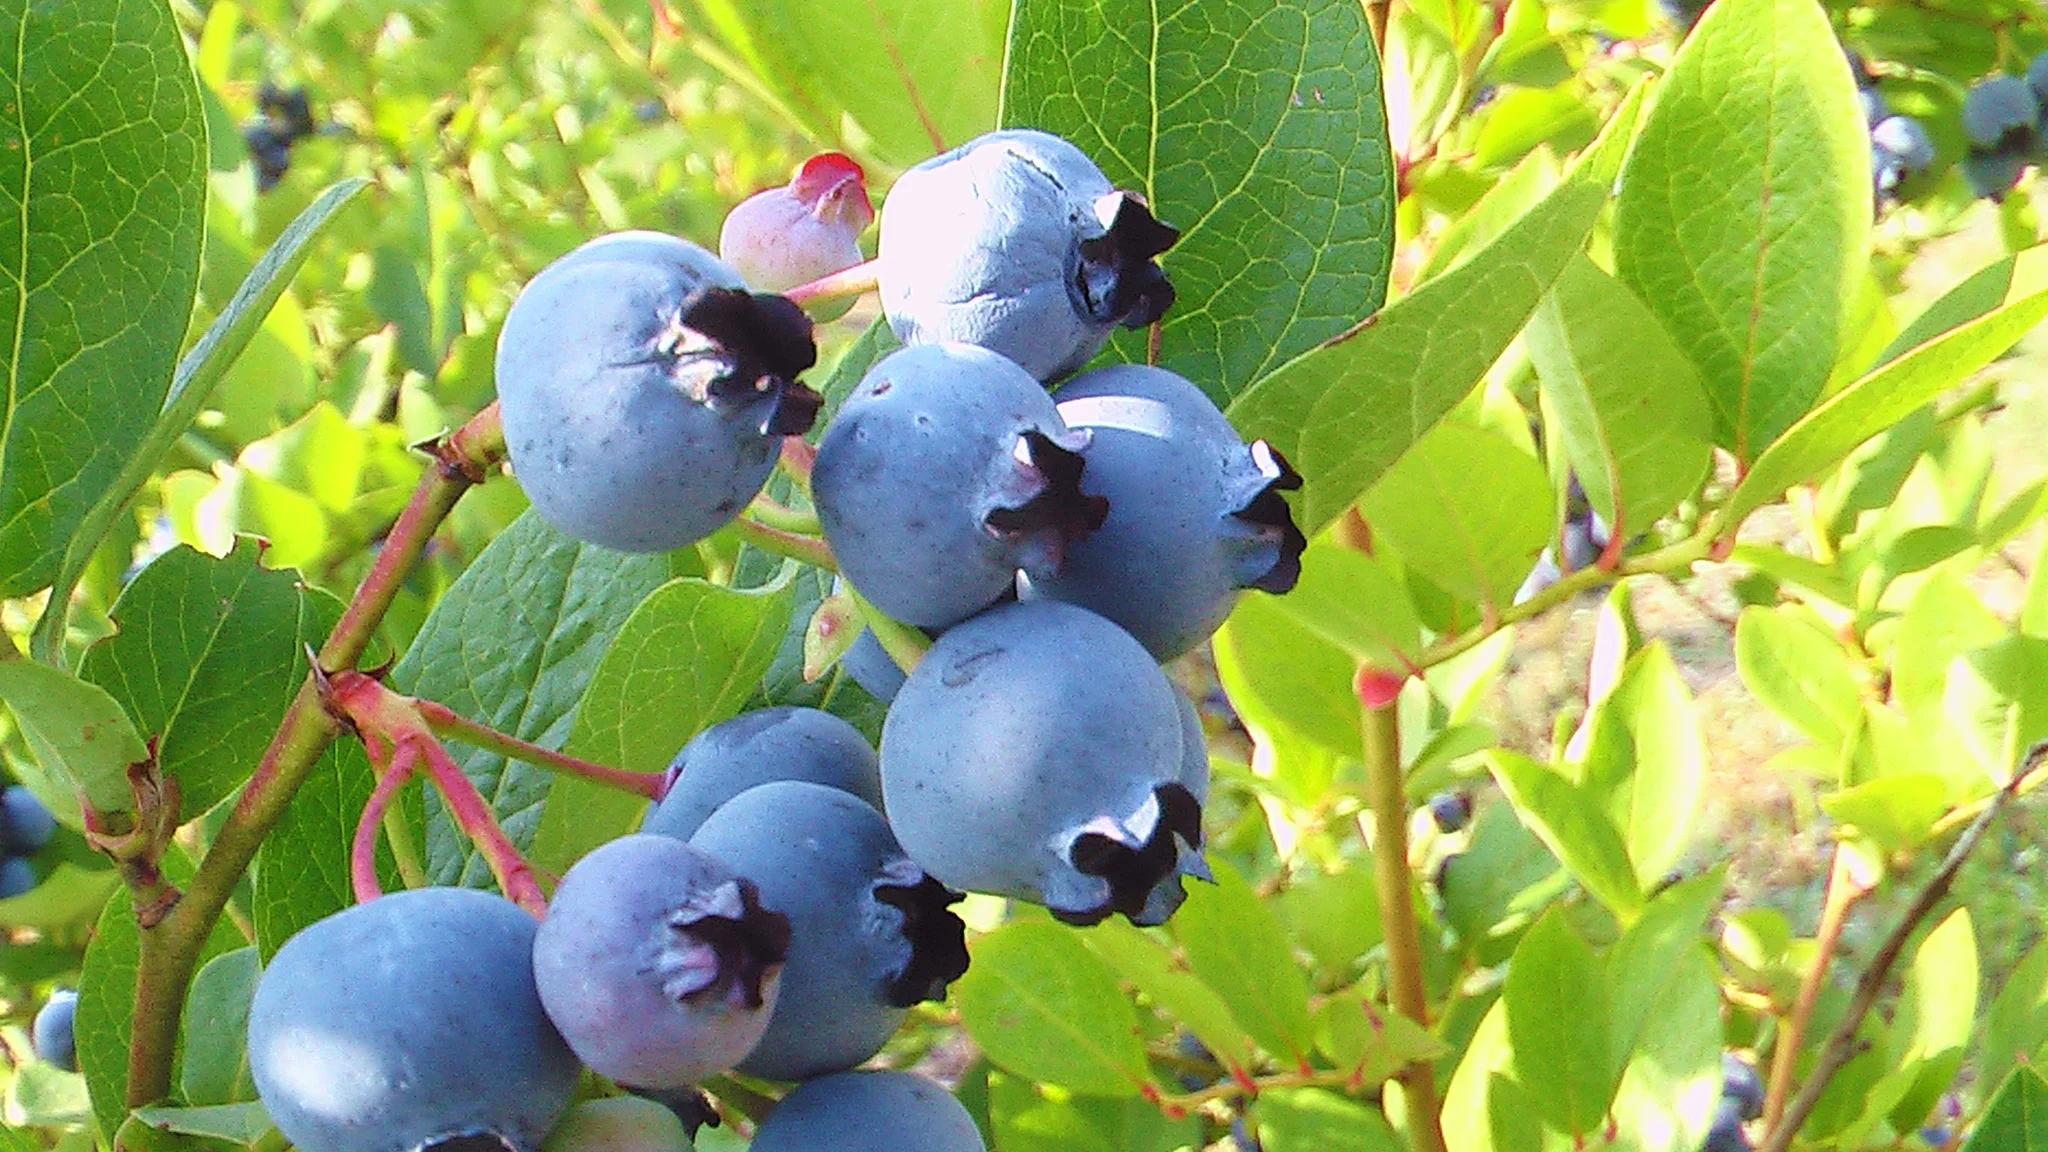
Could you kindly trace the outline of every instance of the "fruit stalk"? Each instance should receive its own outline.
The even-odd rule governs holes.
[[[375,866],[376,832],[384,820],[392,800],[414,774],[416,756],[409,747],[402,747],[392,756],[389,764],[384,767],[357,823],[351,847],[351,883],[354,896],[358,903],[366,902],[383,894]]]
[[[340,727],[321,706],[318,690],[309,674],[179,902],[156,927],[141,931],[125,1101],[133,1108],[168,1097],[182,1009],[203,946],[261,844]],[[461,496],[503,458],[504,443],[495,403],[429,449],[434,459],[339,621],[316,656],[322,668],[351,667],[362,656],[404,580]]]
[[[1856,864],[1856,849],[1837,843],[1815,940],[1814,954],[1804,975],[1791,1011],[1783,1020],[1779,1037],[1775,1042],[1762,1119],[1767,1129],[1777,1124],[1790,1093],[1796,1060],[1831,965],[1836,954],[1849,911],[1873,887],[1869,877]]]
[[[418,700],[414,703],[431,732],[441,737],[456,739],[513,759],[592,781],[658,802],[663,791],[663,777],[658,773],[635,772],[598,764],[553,751],[471,720],[434,701]]]
[[[739,536],[748,543],[773,554],[796,559],[828,572],[838,572],[837,562],[829,546],[820,538],[775,527],[754,518],[751,513],[742,515],[732,522]]]
[[[1408,808],[1401,770],[1397,702],[1391,700],[1381,705],[1361,707],[1361,730],[1368,794],[1374,822],[1373,852],[1376,884],[1387,956],[1389,997],[1392,1008],[1418,1025],[1428,1026],[1428,1009],[1418,928],[1411,900],[1407,834]],[[1429,1061],[1408,1064],[1396,1077],[1404,1087],[1409,1140],[1416,1152],[1446,1152],[1434,1071]]]

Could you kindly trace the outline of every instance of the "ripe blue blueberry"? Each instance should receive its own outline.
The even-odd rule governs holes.
[[[687,840],[715,809],[751,787],[779,780],[804,780],[844,790],[879,808],[883,802],[876,754],[858,730],[838,717],[818,709],[783,706],[751,711],[703,730],[683,747],[668,767],[672,782],[662,799],[652,807],[640,830]]]
[[[1723,1075],[1722,1096],[1737,1102],[1740,1120],[1752,1120],[1762,1116],[1765,1100],[1765,1090],[1757,1071],[1750,1063],[1731,1053],[1724,1053],[1722,1063]]]
[[[1921,124],[1912,117],[1889,116],[1871,128],[1870,136],[1873,146],[1898,159],[1908,171],[1921,171],[1931,166],[1935,158],[1934,146]]]
[[[1752,1147],[1742,1127],[1741,1107],[1738,1101],[1730,1097],[1723,1097],[1717,1105],[1709,1131],[1700,1152],[1751,1152]]]
[[[540,1001],[577,1056],[601,1074],[630,1087],[660,1089],[688,1086],[734,1066],[760,1039],[776,1004],[782,964],[790,948],[790,923],[782,913],[763,907],[757,887],[726,862],[675,838],[637,833],[610,841],[583,857],[564,875],[533,943],[532,966]]]
[[[696,830],[690,844],[726,862],[758,883],[763,901],[788,914],[792,938],[779,1001],[760,1044],[738,1066],[743,1073],[794,1081],[853,1067],[878,1052],[915,1002],[942,999],[947,985],[967,969],[963,923],[947,909],[958,898],[907,858],[878,810],[845,791],[810,782],[784,781],[755,786],[723,805]]]
[[[870,630],[864,627],[840,659],[841,665],[858,685],[883,704],[891,703],[907,676]]]
[[[885,721],[881,751],[885,801],[891,823],[909,855],[946,885],[1041,903],[1065,922],[1090,925],[1118,912],[1137,924],[1160,924],[1177,908],[1182,875],[1203,877],[1201,800],[1188,780],[1197,770],[1180,695],[1140,643],[1094,612],[1053,600],[1001,605],[941,635],[907,679]]]
[[[938,1084],[915,1073],[890,1070],[839,1073],[807,1081],[783,1098],[759,1127],[749,1152],[956,1152],[985,1152],[985,1144],[968,1110]]]
[[[1054,393],[1058,410],[1067,427],[1088,432],[1081,487],[1086,494],[1106,498],[1109,511],[1101,527],[1070,546],[1058,570],[1042,577],[1029,572],[1019,583],[1022,597],[1059,599],[1088,608],[1130,631],[1160,661],[1172,659],[1205,641],[1224,620],[1243,588],[1286,593],[1298,578],[1305,541],[1279,492],[1300,487],[1301,479],[1263,440],[1246,445],[1216,406],[1190,381],[1164,369],[1132,364],[1095,369],[1075,377]]]
[[[1873,127],[1891,114],[1881,92],[1874,86],[1859,87],[1859,102],[1865,118],[1867,127]]]
[[[1443,791],[1432,796],[1427,805],[1433,820],[1440,831],[1447,833],[1459,831],[1469,822],[1473,811],[1472,801],[1469,795],[1454,791]]]
[[[670,1108],[653,1100],[630,1096],[589,1100],[573,1108],[547,1137],[541,1152],[691,1152],[693,1145],[687,1128]]]
[[[654,232],[625,232],[593,240],[551,264],[526,285],[507,317],[497,347],[496,376],[507,447],[514,470],[540,516],[568,535],[610,548],[637,552],[664,551],[701,539],[734,518],[756,494],[772,468],[782,436],[809,429],[821,399],[794,378],[816,362],[810,320],[786,298],[748,293],[740,275],[688,241]]]
[[[0,900],[24,894],[36,887],[38,881],[32,866],[26,858],[0,855]]]
[[[56,828],[55,817],[26,786],[12,785],[0,792],[0,853],[28,855],[38,851],[49,842]]]
[[[819,446],[811,480],[819,521],[847,582],[890,617],[919,626],[940,629],[968,617],[1011,592],[1018,568],[1042,577],[1055,571],[1069,546],[1104,521],[1106,501],[1081,494],[1085,434],[1068,429],[1042,387],[1019,367],[991,351],[965,344],[926,344],[896,351],[873,366],[833,419]]]
[[[1959,165],[1975,196],[1999,200],[2017,185],[2030,161],[2027,152],[1996,152],[1988,153],[1973,151],[1963,155]]]
[[[40,1060],[67,1071],[76,1071],[75,1021],[77,993],[70,989],[59,989],[53,992],[34,1018],[31,1031],[33,1049]]]
[[[2010,76],[1998,76],[1975,85],[1966,94],[1961,113],[1963,127],[1972,144],[1983,150],[2009,152],[2030,149],[2038,138],[2037,121],[2040,115],[2040,105],[2026,80]]]
[[[463,1147],[500,1146],[516,1152],[533,1152],[568,1105],[580,1065],[542,1009],[533,978],[534,919],[504,898],[472,889],[424,888],[387,894],[314,923],[285,942],[262,973],[250,1010],[247,1051],[257,1091],[271,1120],[293,1144],[320,1152],[404,1152],[462,1139]]]
[[[894,332],[906,345],[956,340],[981,345],[1007,356],[1039,380],[1051,381],[1079,369],[1098,351],[1114,327],[1141,328],[1159,319],[1174,300],[1173,289],[1153,259],[1178,239],[1178,231],[1157,221],[1137,194],[1116,190],[1092,160],[1064,139],[1031,129],[992,132],[915,166],[898,179],[885,200],[880,220],[878,276],[882,305]]]

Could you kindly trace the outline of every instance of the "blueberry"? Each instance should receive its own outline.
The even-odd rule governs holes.
[[[1859,88],[1859,102],[1864,115],[1867,127],[1873,127],[1891,115],[1889,108],[1880,91],[1874,86]]]
[[[536,926],[533,918],[502,897],[472,889],[425,888],[388,894],[315,922],[286,941],[262,974],[249,1012],[248,1055],[255,1084],[270,1119],[291,1143],[321,1152],[405,1152],[445,1142],[532,1152],[570,1103],[580,1066],[543,1011],[534,983],[532,954]]]
[[[1871,128],[1870,136],[1873,146],[1895,157],[1911,172],[1924,171],[1933,164],[1935,157],[1934,145],[1925,130],[1917,120],[1903,116],[1889,116]]]
[[[589,1100],[572,1108],[547,1137],[541,1152],[691,1152],[691,1136],[680,1119],[667,1106],[650,1099],[626,1096]]]
[[[1519,605],[1555,585],[1564,575],[1555,558],[1554,547],[1545,547],[1513,597],[1513,604]]]
[[[1966,95],[1961,113],[1964,130],[1973,144],[1986,151],[2015,152],[2031,149],[2037,138],[2036,122],[2040,114],[2040,106],[2027,82],[2016,77],[1999,76],[1974,85]]]
[[[1088,432],[1081,486],[1085,493],[1106,498],[1109,512],[1100,529],[1069,546],[1059,570],[1042,578],[1028,573],[1019,590],[1024,598],[1063,599],[1105,616],[1136,636],[1159,661],[1169,660],[1206,641],[1228,614],[1242,588],[1281,593],[1293,588],[1306,542],[1279,492],[1299,487],[1302,479],[1263,440],[1246,446],[1218,408],[1196,386],[1170,371],[1141,365],[1119,365],[1081,373],[1060,388],[1054,398],[1067,427]]]
[[[937,1083],[911,1072],[891,1071],[843,1072],[807,1081],[785,1096],[758,1128],[749,1152],[953,1152],[986,1152],[980,1133],[967,1109]]]
[[[265,192],[279,184],[290,169],[290,140],[284,133],[267,122],[253,124],[243,130],[243,139],[250,153],[256,177],[257,192]]]
[[[878,1052],[915,1002],[942,999],[947,985],[967,969],[963,923],[947,909],[958,898],[907,858],[878,810],[849,793],[813,782],[785,781],[759,785],[724,804],[696,830],[690,844],[727,862],[759,884],[763,901],[789,915],[792,941],[778,1005],[758,1046],[738,1067],[746,1074],[794,1081],[853,1067]]]
[[[312,135],[316,130],[305,88],[281,89],[270,83],[264,83],[259,90],[258,105],[266,116],[276,121],[286,142]]]
[[[531,964],[541,1003],[578,1057],[601,1074],[630,1087],[660,1089],[687,1086],[732,1067],[759,1042],[776,1005],[783,963],[790,949],[790,922],[781,912],[765,908],[754,884],[727,862],[676,838],[635,833],[609,842],[583,857],[564,875],[534,941]]]
[[[1187,719],[1177,691],[1138,641],[1099,615],[1058,601],[1033,601],[997,607],[944,633],[912,672],[886,716],[880,755],[889,820],[910,856],[946,885],[1042,903],[1066,923],[1092,924],[1116,912],[1144,926],[1163,922],[1178,905],[1181,875],[1204,876],[1200,800],[1187,778],[1194,770]]]
[[[782,706],[755,710],[703,730],[683,747],[668,768],[674,782],[644,820],[641,831],[687,840],[716,808],[753,786],[780,780],[803,780],[841,789],[880,809],[882,798],[877,755],[857,729],[838,717],[815,708]]]
[[[1971,152],[1962,157],[1960,165],[1967,181],[1976,196],[1998,200],[2017,185],[2030,161],[2027,155],[2022,153],[1987,153]]]
[[[1453,833],[1463,829],[1469,822],[1474,809],[1470,795],[1455,791],[1441,791],[1432,796],[1427,805],[1435,824],[1442,833]]]
[[[1743,1129],[1739,1103],[1730,1097],[1724,1097],[1717,1105],[1713,1120],[1700,1152],[1751,1152],[1752,1147]]]
[[[1723,1075],[1722,1096],[1737,1103],[1740,1120],[1754,1120],[1762,1115],[1765,1097],[1764,1087],[1757,1071],[1751,1064],[1732,1053],[1724,1053],[1722,1063]]]
[[[840,658],[840,665],[859,686],[883,704],[891,703],[907,676],[870,630],[864,628]]]
[[[1114,327],[1141,328],[1159,319],[1173,300],[1173,289],[1153,259],[1177,240],[1178,232],[1154,219],[1140,196],[1114,189],[1094,162],[1065,139],[1034,130],[1007,130],[987,134],[905,171],[889,192],[881,213],[878,275],[882,304],[894,333],[908,345],[955,340],[981,345],[1009,357],[1038,379],[1050,381],[1079,369],[1098,351]]]
[[[627,232],[595,239],[551,264],[526,285],[507,316],[496,351],[496,377],[510,462],[539,514],[562,532],[585,541],[628,552],[665,551],[699,540],[735,518],[762,486],[775,461],[781,437],[809,429],[821,399],[794,378],[816,362],[809,319],[795,305],[778,296],[749,294],[737,273],[688,241],[654,232]]]
[[[1025,372],[998,354],[966,344],[929,344],[897,350],[873,366],[833,419],[820,444],[811,480],[819,519],[845,579],[876,607],[897,620],[932,629],[962,621],[1010,592],[1019,567],[1039,576],[1055,571],[1067,547],[1103,521],[1108,508],[1102,498],[1083,496],[1080,480],[1087,434],[1068,430],[1043,388]]]
[[[809,158],[789,184],[759,192],[733,208],[723,221],[718,254],[759,291],[782,292],[863,262],[857,238],[874,217],[860,165],[842,153],[826,152]],[[851,308],[853,297],[843,297],[812,313],[820,319],[835,319]]]
[[[37,885],[38,879],[31,865],[24,857],[0,856],[0,900],[26,894]]]
[[[56,829],[56,820],[48,808],[23,785],[11,785],[0,792],[0,852],[27,855],[37,852],[48,843]]]
[[[77,992],[69,989],[59,989],[53,992],[34,1018],[31,1031],[34,1052],[40,1060],[67,1071],[76,1071],[75,1023]]]

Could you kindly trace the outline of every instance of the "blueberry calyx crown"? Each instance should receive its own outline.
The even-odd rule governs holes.
[[[1086,312],[1097,319],[1130,328],[1142,328],[1159,320],[1176,299],[1173,287],[1154,259],[1178,240],[1179,230],[1156,219],[1140,196],[1119,190],[1101,198],[1094,207],[1106,229],[1101,236],[1080,241],[1081,266],[1076,270],[1074,287]]]
[[[765,1003],[764,985],[771,971],[785,963],[792,934],[787,916],[761,906],[757,887],[751,881],[737,877],[697,894],[670,914],[665,922],[672,935],[684,941],[686,953],[692,944],[711,951],[714,964],[678,962],[664,987],[678,1001],[694,1003],[728,998],[736,992],[746,1008],[757,1009]]]
[[[1078,909],[1053,907],[1049,909],[1056,919],[1075,926],[1092,926],[1115,912],[1141,923],[1153,892],[1162,882],[1189,868],[1188,859],[1202,844],[1200,803],[1182,783],[1171,782],[1155,787],[1145,807],[1155,816],[1148,834],[1119,827],[1114,834],[1094,829],[1092,825],[1075,836],[1066,853],[1076,871],[1108,881],[1109,896],[1096,906]],[[1130,823],[1139,824],[1146,813],[1143,809]]]
[[[876,901],[898,910],[902,917],[901,934],[911,947],[908,961],[890,978],[886,988],[887,1002],[893,1007],[908,1008],[921,1001],[942,1001],[948,986],[968,969],[969,958],[964,939],[965,923],[949,908],[964,899],[964,894],[948,888],[906,858],[899,859],[873,891]]]
[[[457,1133],[444,1138],[423,1142],[419,1147],[419,1152],[515,1152],[513,1144],[497,1133],[488,1130]]]
[[[811,429],[824,398],[796,378],[818,362],[811,320],[798,305],[783,296],[708,286],[695,291],[685,300],[676,323],[710,341],[711,348],[693,348],[683,341],[673,350],[681,356],[707,352],[722,360],[722,369],[709,381],[703,398],[715,408],[747,408],[766,399],[758,430],[764,435],[800,435]]]
[[[1250,586],[1274,594],[1285,594],[1298,582],[1301,570],[1301,557],[1307,542],[1280,493],[1300,489],[1304,480],[1277,450],[1262,438],[1249,445],[1252,458],[1266,482],[1234,515],[1245,522],[1279,535],[1279,550],[1276,560],[1267,571],[1252,581]]]
[[[1036,492],[1018,506],[993,508],[984,518],[986,529],[999,536],[1014,538],[1049,531],[1055,534],[1061,546],[1072,544],[1103,525],[1110,507],[1106,497],[1084,493],[1079,485],[1085,462],[1079,452],[1063,447],[1041,432],[1027,431],[1020,435],[1011,454],[1024,473],[1036,482]]]

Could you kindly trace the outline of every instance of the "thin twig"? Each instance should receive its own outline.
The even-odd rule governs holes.
[[[2048,742],[2031,748],[2023,770],[2002,788],[1957,839],[1937,871],[1921,889],[1896,926],[1879,947],[1858,982],[1847,1011],[1819,1053],[1811,1073],[1760,1146],[1759,1152],[1785,1152],[1833,1077],[1856,1052],[1858,1029],[1881,995],[1889,975],[1913,933],[1948,892],[1961,867],[2017,791],[2018,786],[2048,755]]]

